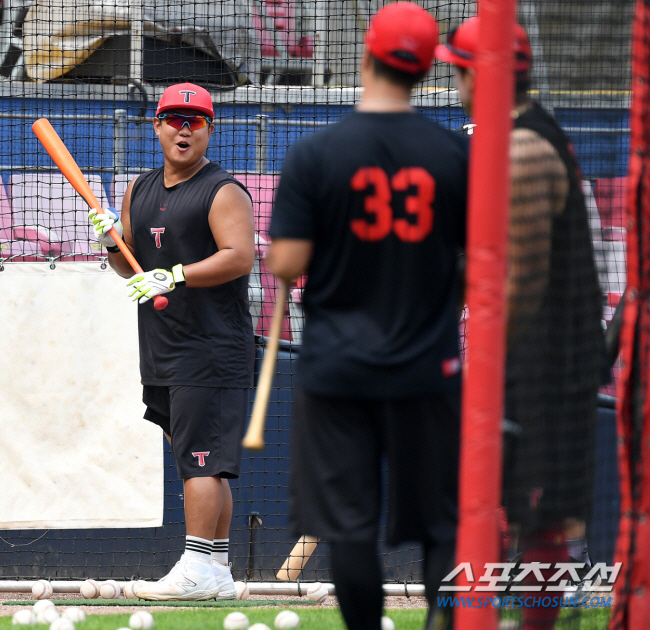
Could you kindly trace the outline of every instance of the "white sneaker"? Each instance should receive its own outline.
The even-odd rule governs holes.
[[[157,601],[170,600],[205,600],[212,599],[220,592],[211,563],[187,559],[183,555],[167,576],[156,582],[138,582],[134,587],[134,591],[137,597],[141,599]]]
[[[232,577],[230,566],[223,565],[212,559],[211,563],[214,574],[219,590],[219,591],[215,598],[217,600],[232,600],[236,599],[236,592],[233,578]]]

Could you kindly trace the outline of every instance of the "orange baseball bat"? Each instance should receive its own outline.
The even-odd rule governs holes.
[[[32,125],[32,129],[52,159],[59,168],[61,172],[75,189],[84,199],[91,208],[96,209],[98,213],[105,213],[74,159],[55,130],[46,118],[41,118]],[[114,227],[108,232],[132,268],[138,274],[142,274],[143,270]],[[153,298],[154,306],[157,310],[163,310],[169,302],[166,297],[159,295]]]
[[[275,368],[282,322],[284,317],[285,305],[288,295],[288,283],[280,281],[275,303],[270,332],[263,361],[248,429],[242,443],[245,448],[258,450],[264,448],[264,433],[266,414]]]

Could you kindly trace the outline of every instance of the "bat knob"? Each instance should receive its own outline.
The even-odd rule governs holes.
[[[165,297],[161,295],[154,297],[154,308],[157,310],[162,310],[166,308],[168,304],[168,299]]]

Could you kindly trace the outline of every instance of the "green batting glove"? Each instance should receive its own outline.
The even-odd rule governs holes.
[[[185,277],[182,264],[176,264],[171,271],[160,269],[156,269],[136,275],[130,279],[126,286],[133,290],[129,295],[133,301],[138,301],[141,305],[156,296],[171,292],[177,286],[185,283]]]
[[[113,226],[121,238],[123,235],[123,227],[119,218],[112,208],[107,208],[103,213],[99,213],[96,209],[91,209],[87,215],[92,225],[96,237],[99,243],[105,247],[115,248],[116,244],[113,238],[108,233]]]

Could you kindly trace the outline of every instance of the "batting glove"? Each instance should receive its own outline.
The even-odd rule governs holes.
[[[155,269],[132,277],[126,285],[133,289],[129,296],[133,300],[143,304],[154,297],[160,295],[170,292],[176,287],[185,283],[185,278],[182,264],[177,264],[169,271],[162,269]]]
[[[110,229],[114,227],[120,236],[123,237],[123,227],[119,218],[112,208],[107,208],[103,213],[99,213],[96,209],[91,209],[87,215],[93,227],[95,235],[100,244],[107,248],[115,248],[116,244],[113,238],[108,233]]]

